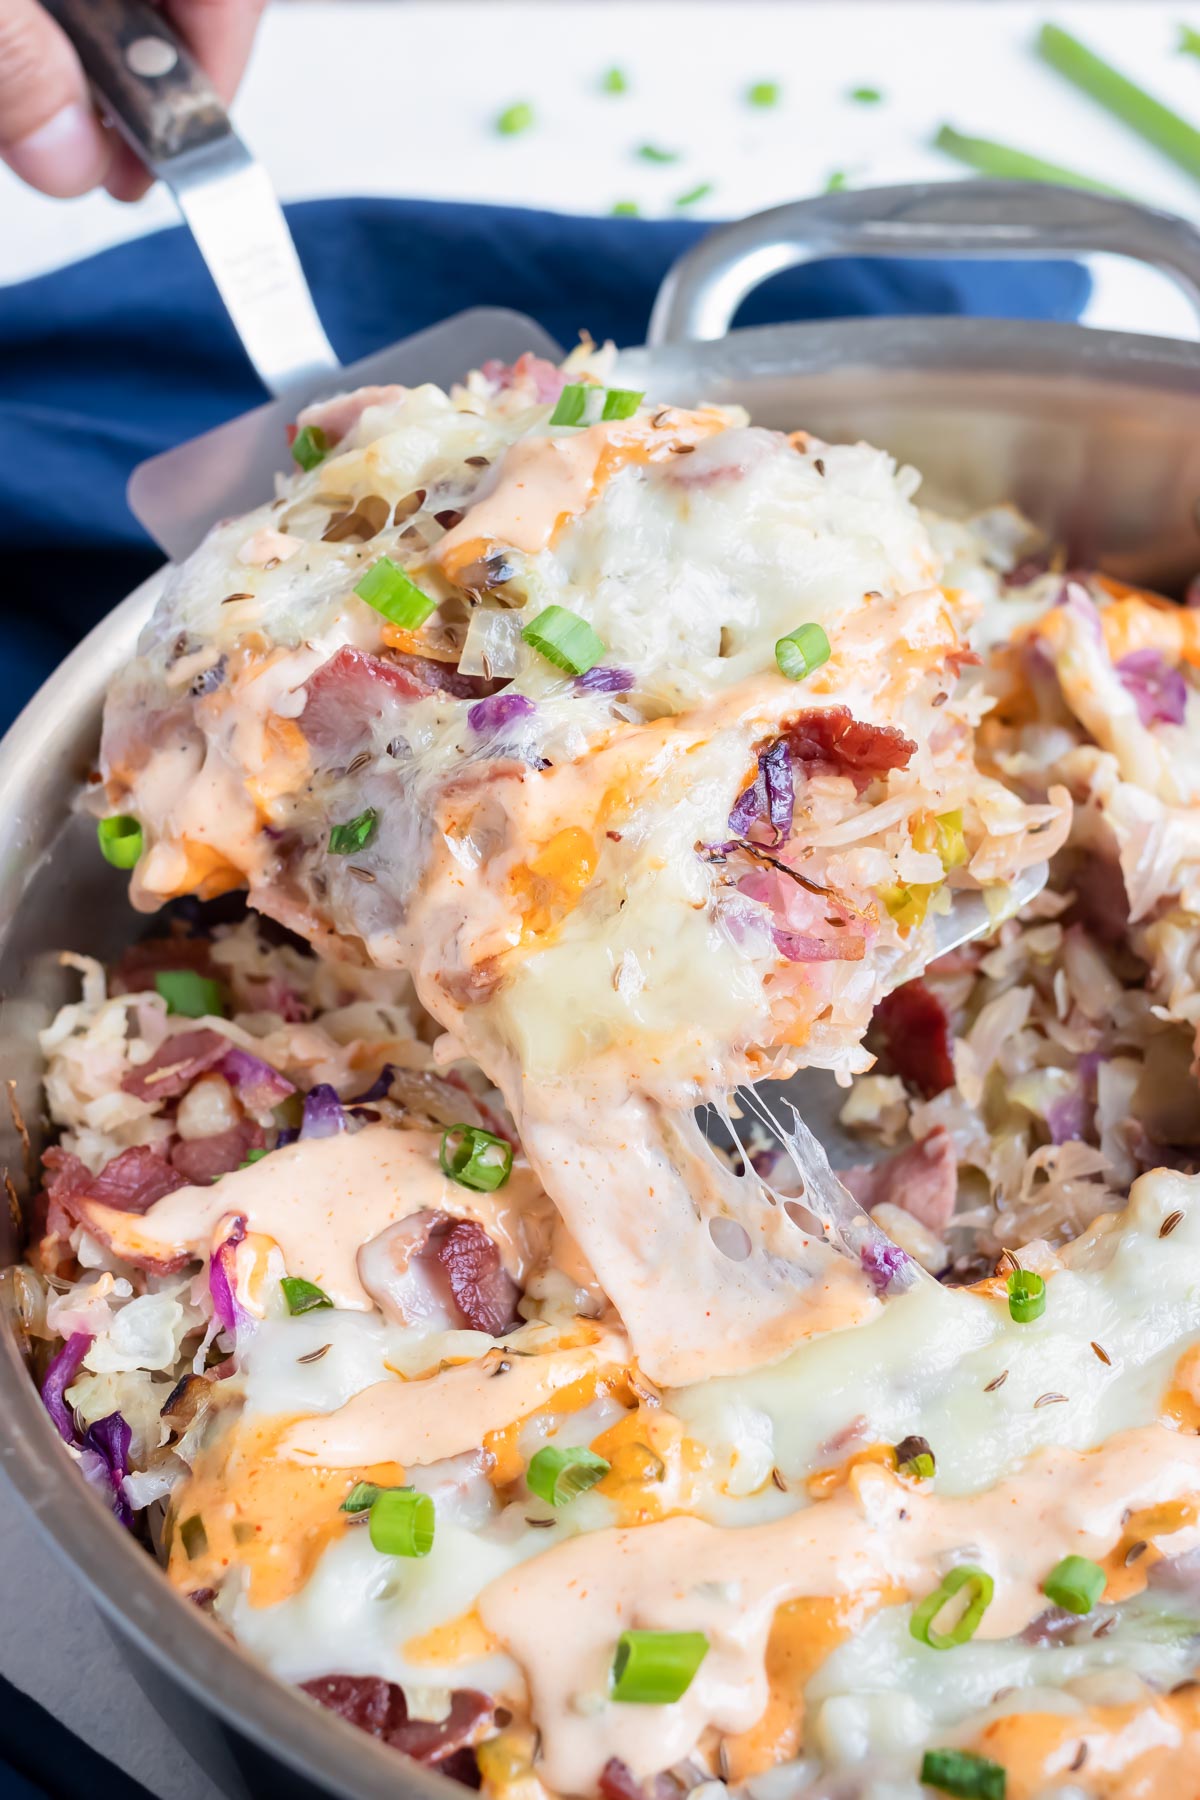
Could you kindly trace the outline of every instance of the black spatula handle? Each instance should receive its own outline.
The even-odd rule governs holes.
[[[220,141],[232,133],[231,123],[215,90],[158,10],[143,0],[43,0],[74,45],[88,77],[102,103],[139,158],[154,172],[162,172],[176,157]]]

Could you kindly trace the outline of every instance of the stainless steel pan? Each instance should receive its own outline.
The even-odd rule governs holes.
[[[1011,498],[1083,556],[1121,576],[1171,588],[1200,567],[1200,347],[1179,342],[1072,326],[939,318],[832,322],[723,334],[745,292],[783,266],[826,254],[1053,255],[1099,248],[1135,256],[1168,272],[1200,306],[1200,239],[1182,222],[1099,197],[1046,189],[976,183],[833,196],[775,210],[713,233],[668,277],[655,312],[650,346],[623,356],[625,374],[664,398],[740,399],[759,421],[875,440],[926,470],[937,499],[974,506]],[[87,1492],[68,1463],[23,1367],[17,1331],[7,1316],[0,1324],[0,1463],[33,1517],[96,1603],[151,1698],[198,1757],[228,1779],[230,1745],[257,1793],[314,1789],[362,1800],[408,1795],[447,1800],[448,1786],[331,1718],[251,1664],[200,1614],[172,1594],[151,1561]],[[0,1057],[31,1124],[39,1116],[35,1033],[64,994],[52,952],[65,946],[107,955],[132,934],[121,878],[96,856],[92,826],[72,817],[72,802],[94,753],[107,681],[130,656],[156,594],[153,578],[92,632],[40,691],[0,746]],[[18,1133],[2,1129],[0,1151],[16,1200],[32,1191]],[[0,1264],[19,1256],[16,1220],[0,1236]]]

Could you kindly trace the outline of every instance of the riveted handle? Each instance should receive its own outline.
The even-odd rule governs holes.
[[[269,393],[284,393],[338,367],[338,361],[318,317],[287,224],[269,180],[238,136],[215,90],[159,12],[144,0],[45,0],[75,46],[93,88],[138,157],[171,188],[251,362]]]
[[[89,79],[112,118],[141,160],[155,173],[162,173],[176,157],[232,137],[231,123],[216,92],[158,10],[143,0],[44,0],[72,41]]]

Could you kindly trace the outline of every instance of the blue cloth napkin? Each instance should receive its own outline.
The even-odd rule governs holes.
[[[0,1800],[152,1800],[146,1788],[116,1768],[57,1721],[49,1712],[0,1676]],[[69,1678],[70,1663],[64,1658],[64,1679]]]
[[[6,724],[58,660],[98,618],[160,560],[124,504],[125,482],[136,463],[259,404],[263,398],[190,236],[181,227],[122,245],[50,275],[0,291],[0,538],[7,576],[0,608],[0,727]],[[588,219],[514,208],[361,199],[303,203],[289,209],[289,220],[322,318],[340,356],[348,362],[474,304],[502,305],[527,313],[569,347],[581,328],[624,345],[642,341],[654,293],[668,266],[707,228],[690,220]],[[740,323],[870,314],[963,313],[1066,319],[1078,317],[1089,291],[1086,273],[1070,265],[846,261],[800,269],[770,281],[746,304]]]

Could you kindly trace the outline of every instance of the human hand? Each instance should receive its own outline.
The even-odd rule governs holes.
[[[36,0],[0,0],[0,157],[23,180],[52,197],[74,197],[103,184],[116,199],[136,200],[152,179],[115,132],[103,126],[94,108],[83,71],[67,36]],[[232,98],[244,70],[264,0],[164,0],[163,11],[226,103]]]

